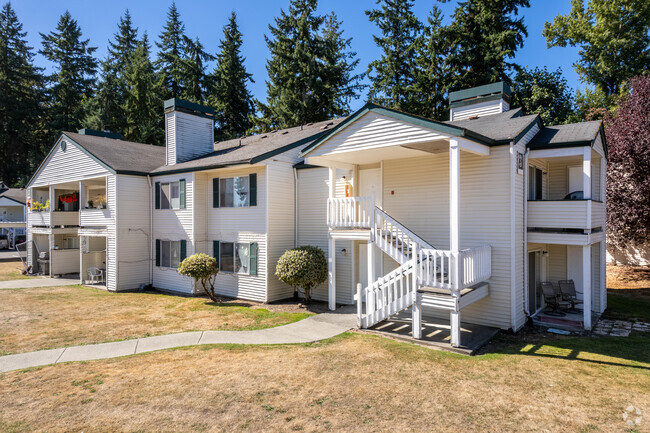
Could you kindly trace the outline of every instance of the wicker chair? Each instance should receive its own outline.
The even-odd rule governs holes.
[[[575,284],[573,280],[560,280],[558,283],[561,292],[562,300],[569,302],[571,305],[570,311],[576,312],[581,310],[576,309],[575,306],[579,304],[583,304],[583,300],[578,299],[577,295],[582,292],[576,292]]]
[[[562,299],[561,295],[557,293],[552,283],[550,282],[541,282],[540,284],[544,300],[547,305],[547,309],[546,314],[553,316],[563,317],[563,316],[567,315],[559,310],[564,309],[569,307],[570,303]],[[549,307],[551,310],[547,311]]]

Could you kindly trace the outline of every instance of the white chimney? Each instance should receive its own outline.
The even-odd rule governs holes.
[[[450,111],[450,121],[467,119],[471,117],[482,117],[488,115],[501,113],[509,110],[510,106],[510,96],[511,92],[509,86],[504,81],[449,93]]]
[[[214,109],[180,99],[174,98],[164,102],[165,119],[166,165],[172,165],[206,155],[214,151]]]

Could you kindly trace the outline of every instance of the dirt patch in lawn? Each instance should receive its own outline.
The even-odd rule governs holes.
[[[300,310],[296,307],[268,306],[251,302],[233,301],[215,304],[206,298],[188,298],[155,293],[112,293],[97,289],[75,286],[26,289],[4,289],[0,291],[0,354],[23,352],[73,345],[95,343],[194,330],[233,330],[258,329],[282,325],[306,318],[310,313],[305,309]]]
[[[6,281],[20,279],[25,279],[30,278],[21,274],[21,271],[24,270],[23,266],[21,261],[17,260],[17,261],[12,260],[10,261],[0,261],[0,281]]]
[[[212,346],[172,350],[111,360],[65,364],[0,375],[0,430],[18,433],[36,431],[146,432],[301,431],[370,431],[377,432],[428,431],[552,432],[627,431],[621,414],[630,404],[647,414],[650,410],[650,364],[612,353],[621,347],[582,345],[583,338],[549,342],[535,347],[510,347],[511,353],[500,353],[471,358],[427,349],[374,336],[349,334],[321,343],[308,345],[256,347],[236,346]],[[648,357],[649,338],[617,339],[633,349],[633,358]]]

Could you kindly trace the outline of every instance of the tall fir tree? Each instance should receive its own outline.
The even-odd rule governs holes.
[[[520,9],[529,7],[529,0],[470,0],[459,3],[454,13],[453,20],[449,27],[449,40],[453,48],[448,59],[452,75],[452,91],[500,81],[511,82],[510,72],[518,67],[513,63],[509,62],[514,56],[517,49],[522,47],[525,38],[528,34],[523,18],[518,15]]]
[[[450,75],[447,60],[450,51],[450,47],[447,37],[448,29],[442,24],[443,16],[439,7],[435,4],[427,19],[427,24],[424,28],[420,50],[417,60],[418,68],[417,67],[416,85],[418,97],[418,102],[413,114],[438,120],[446,120],[448,116],[448,104],[446,95],[450,85]]]
[[[180,97],[184,94],[184,83],[183,79],[186,69],[184,60],[186,53],[186,44],[185,27],[181,20],[179,12],[174,1],[170,7],[167,16],[167,21],[156,45],[159,49],[158,56],[155,66],[160,77],[162,90],[163,90],[165,99]]]
[[[161,124],[163,117],[162,109],[163,102],[160,96],[161,91],[150,57],[150,47],[147,34],[144,33],[143,38],[138,44],[134,52],[130,63],[126,68],[125,74],[126,82],[126,91],[124,103],[122,107],[126,120],[126,126],[124,132],[125,139],[137,142],[159,145],[163,145],[163,128]]]
[[[323,94],[322,69],[320,59],[324,58],[324,45],[318,33],[325,18],[316,14],[317,0],[292,0],[287,14],[283,9],[279,17],[275,18],[275,26],[269,24],[270,36],[264,36],[271,55],[266,66],[269,78],[267,82],[267,104],[273,126],[283,128],[327,119],[322,106],[321,94]]]
[[[102,72],[96,99],[97,111],[96,115],[101,128],[115,132],[123,133],[126,127],[127,120],[122,108],[126,97],[126,69],[131,62],[138,43],[137,35],[138,31],[133,25],[130,13],[127,8],[118,25],[118,30],[113,39],[109,41],[108,55],[101,65]]]
[[[82,124],[85,116],[84,109],[84,100],[93,97],[95,77],[97,62],[93,55],[97,47],[89,47],[90,39],[82,39],[82,32],[76,20],[75,21],[67,10],[60,18],[56,30],[46,35],[41,33],[43,49],[39,52],[55,64],[55,73],[51,75],[50,80],[52,84],[48,89],[50,95],[48,108],[50,140],[54,140],[59,133],[64,130],[77,130]]]
[[[195,40],[185,37],[186,56],[183,60],[183,76],[184,88],[181,97],[190,101],[201,104],[205,102],[208,84],[208,78],[206,75],[206,62],[216,59],[215,57],[207,52],[197,37]]]
[[[323,37],[325,45],[325,54],[324,58],[325,64],[323,80],[325,84],[323,88],[323,103],[326,117],[330,119],[350,114],[350,101],[358,98],[360,93],[366,86],[360,83],[364,75],[353,73],[359,63],[357,53],[351,50],[352,38],[343,37],[342,21],[339,21],[336,14],[332,12],[325,19],[323,31]]]
[[[368,65],[368,74],[371,84],[367,100],[383,105],[409,112],[417,110],[418,100],[416,81],[418,66],[416,62],[418,49],[421,42],[422,23],[418,20],[413,11],[414,2],[410,0],[377,0],[377,4],[381,4],[381,8],[365,11],[371,21],[379,27],[381,35],[372,37],[382,52],[381,58],[373,61]]]
[[[217,58],[217,65],[210,78],[211,90],[207,101],[215,110],[215,139],[223,140],[243,135],[252,125],[251,119],[255,113],[253,98],[247,87],[247,82],[253,82],[252,75],[247,72],[244,65],[245,59],[241,54],[242,36],[237,24],[236,15],[233,10],[228,23],[223,29],[223,38],[220,42]]]
[[[35,133],[40,119],[42,95],[41,91],[44,81],[41,70],[33,65],[34,54],[26,39],[27,33],[23,31],[23,25],[19,21],[10,3],[6,3],[0,10],[0,174],[0,180],[11,186],[20,186],[25,184],[30,173],[42,156],[38,144],[39,137]]]

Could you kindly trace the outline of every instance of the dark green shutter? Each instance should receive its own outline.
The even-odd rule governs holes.
[[[187,241],[185,240],[181,240],[180,243],[180,261],[182,262],[187,256]]]
[[[213,208],[219,208],[219,178],[213,178]]]
[[[219,263],[220,259],[219,255],[220,251],[220,243],[218,240],[214,240],[213,243],[213,255],[217,262],[217,269],[219,269]]]
[[[161,265],[161,241],[158,239],[156,239],[155,248],[156,248],[155,264],[158,267],[162,266]]]
[[[184,179],[180,179],[179,183],[180,195],[180,209],[185,209],[186,207],[186,180]]]
[[[160,182],[156,182],[155,185],[155,209],[160,209]]]
[[[251,243],[250,246],[250,261],[249,270],[250,270],[249,274],[252,275],[257,275],[258,263],[258,243]]]
[[[256,206],[257,204],[257,173],[253,173],[249,175],[249,182],[250,198],[249,205],[252,206]]]

